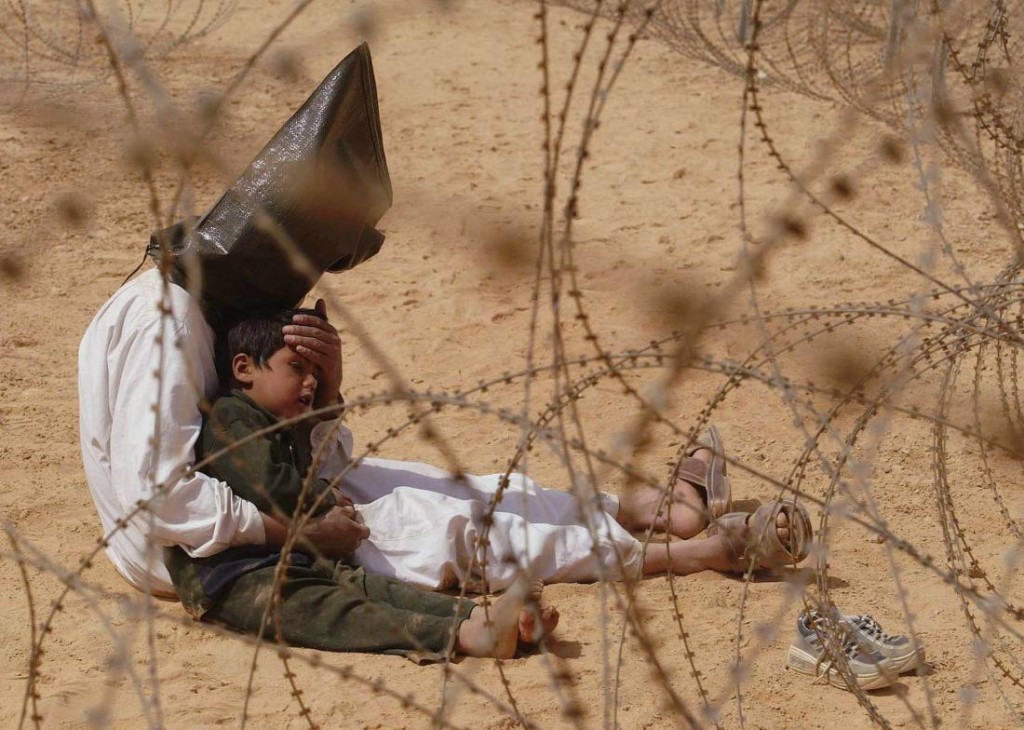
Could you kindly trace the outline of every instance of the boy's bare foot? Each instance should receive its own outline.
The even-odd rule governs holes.
[[[557,626],[560,618],[558,610],[552,606],[528,606],[521,611],[519,617],[519,642],[528,646],[535,646],[552,633]]]
[[[482,606],[474,609],[467,620],[462,623],[459,629],[457,648],[459,652],[471,656],[507,659],[514,657],[519,641],[533,646],[552,632],[557,625],[559,618],[558,610],[551,607],[539,607],[543,585],[541,581],[515,584],[504,594],[491,603],[486,612]]]

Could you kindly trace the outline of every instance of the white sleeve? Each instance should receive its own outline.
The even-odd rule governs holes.
[[[170,478],[166,491],[154,499],[152,510],[136,522],[156,545],[180,545],[193,557],[204,557],[218,553],[230,545],[264,543],[265,533],[261,516],[254,505],[236,496],[225,483],[198,472],[183,476],[185,468],[194,464],[194,446],[203,422],[198,403],[205,390],[205,379],[212,371],[212,356],[209,344],[189,328],[187,318],[182,322],[155,312],[143,312],[123,328],[121,340],[107,353],[112,411],[110,445],[112,485],[125,508],[151,496],[155,486]]]
[[[317,423],[312,429],[310,435],[311,450],[315,464],[317,465],[316,477],[332,481],[345,471],[350,462],[353,451],[354,439],[351,431],[341,423],[340,419],[331,419]]]

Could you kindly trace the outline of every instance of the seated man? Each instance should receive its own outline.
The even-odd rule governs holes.
[[[175,596],[175,590],[164,562],[163,547],[178,545],[194,558],[210,557],[234,545],[282,545],[287,532],[283,524],[232,492],[226,483],[193,470],[193,448],[203,421],[199,403],[216,395],[219,386],[214,363],[214,334],[196,300],[179,284],[165,281],[155,268],[122,286],[98,312],[82,340],[79,359],[80,417],[84,468],[106,535],[107,553],[116,568],[133,586],[156,595]],[[619,498],[602,498],[602,503],[615,519],[609,527],[628,571],[606,574],[610,579],[669,570],[681,575],[708,569],[723,571],[746,569],[747,533],[763,534],[761,529],[721,532],[704,539],[687,539],[648,549],[639,571],[629,540],[615,529],[641,530],[651,526],[684,538],[692,538],[707,525],[698,461],[706,462],[711,479],[719,478],[725,463],[712,449],[702,448],[681,469],[671,491],[676,504],[670,523],[658,514],[659,491],[648,487]],[[342,463],[322,475],[331,478],[346,470],[346,487],[359,504],[371,503],[405,485],[441,492],[453,488],[450,476],[424,465],[365,458],[356,468]],[[340,385],[340,341],[334,328],[320,318],[299,316],[283,329],[286,344],[319,366],[324,379],[314,404],[319,408],[333,404]],[[307,523],[304,537],[326,556],[338,558],[351,554],[365,530],[338,507]],[[488,502],[498,487],[499,478],[483,478],[455,487],[455,498]],[[599,576],[599,565],[589,560],[590,543],[580,543],[584,572],[538,574],[550,580],[592,580]],[[421,567],[402,568],[381,568],[383,572],[430,588],[446,584],[450,578],[439,573],[417,579]],[[435,532],[437,550],[450,551],[450,558],[434,561],[440,572],[460,564],[455,544]],[[806,540],[794,537],[792,550],[775,559],[777,563],[795,562],[806,554]],[[764,536],[787,542],[789,510],[780,510],[776,531],[769,530]],[[583,525],[578,519],[553,530],[557,540]],[[493,590],[500,576],[488,573]],[[381,539],[389,532],[379,520]]]

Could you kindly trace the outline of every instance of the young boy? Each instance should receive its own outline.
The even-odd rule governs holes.
[[[370,575],[341,561],[319,560],[300,545],[288,555],[278,604],[268,611],[275,575],[283,556],[277,548],[262,545],[230,548],[210,558],[192,559],[181,548],[170,548],[167,561],[176,590],[186,609],[196,618],[219,621],[240,630],[274,638],[279,634],[288,644],[328,650],[376,652],[441,656],[451,647],[461,653],[476,656],[513,657],[518,642],[534,643],[555,628],[559,616],[554,609],[529,610],[523,605],[540,601],[540,585],[517,587],[497,600],[487,613],[471,601],[419,590],[383,576]],[[204,424],[196,450],[197,462],[212,458],[201,470],[227,483],[235,493],[256,505],[260,511],[287,522],[305,513],[318,517],[338,508],[350,518],[358,517],[351,504],[325,480],[304,477],[311,461],[308,440],[296,425],[281,426],[279,421],[300,418],[312,411],[320,376],[316,365],[285,346],[282,330],[297,313],[321,317],[315,309],[252,313],[234,324],[218,341],[217,361],[219,378],[229,391],[216,401]],[[356,543],[370,533],[365,527],[356,526]]]

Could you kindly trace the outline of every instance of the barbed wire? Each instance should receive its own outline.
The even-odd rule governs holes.
[[[370,434],[334,483],[409,434],[434,452],[457,480],[470,471],[445,422],[461,413],[515,435],[471,560],[487,586],[489,534],[515,475],[529,475],[537,462],[554,463],[594,540],[608,515],[596,504],[598,491],[658,490],[660,518],[671,519],[674,469],[711,421],[729,425],[729,403],[758,397],[797,456],[785,465],[781,455],[765,468],[731,453],[726,462],[759,495],[800,500],[819,516],[812,568],[785,568],[769,610],[752,604],[762,595],[753,566],[741,578],[728,652],[707,653],[687,608],[689,576],[598,581],[598,627],[563,627],[600,637],[601,707],[587,707],[573,676],[573,664],[545,647],[529,660],[545,672],[546,682],[521,687],[505,661],[496,660],[493,675],[447,661],[414,698],[322,653],[282,647],[280,603],[287,563],[279,564],[263,619],[276,638],[246,637],[203,622],[201,630],[252,648],[239,723],[249,725],[260,652],[277,657],[293,715],[307,727],[319,727],[326,695],[303,683],[301,664],[439,727],[458,727],[456,689],[470,693],[507,726],[539,727],[523,695],[545,691],[564,725],[623,726],[626,657],[640,657],[653,678],[648,689],[673,725],[745,727],[758,691],[751,679],[756,660],[784,643],[799,609],[833,615],[850,594],[835,595],[836,575],[849,560],[851,531],[881,545],[889,581],[875,574],[872,601],[891,602],[905,632],[922,644],[933,638],[963,655],[900,685],[897,697],[912,725],[972,724],[980,696],[999,698],[1006,721],[1020,724],[1024,669],[1019,658],[1024,611],[1015,582],[1023,548],[1016,489],[1024,447],[1024,415],[1018,382],[1024,295],[1019,258],[990,278],[973,266],[946,225],[940,172],[949,164],[964,172],[997,213],[1004,242],[1019,253],[1024,222],[1017,62],[1022,21],[1016,3],[953,5],[795,0],[777,6],[749,0],[732,5],[697,0],[611,3],[571,1],[581,25],[573,43],[555,48],[548,2],[513,7],[536,12],[543,114],[543,203],[538,238],[508,241],[513,256],[534,261],[524,364],[460,390],[418,390],[365,323],[328,288],[328,308],[386,379],[378,392],[350,393],[345,404],[313,414],[356,426],[369,416],[386,425]],[[715,293],[671,302],[674,333],[660,338],[643,333],[624,348],[594,312],[583,285],[576,230],[586,177],[601,161],[595,147],[640,40],[648,36],[682,57],[719,67],[738,77],[737,265]],[[228,21],[237,3],[47,3],[7,3],[0,11],[5,66],[4,99],[24,100],[32,88],[112,75],[136,144],[148,139],[140,109],[149,104],[168,127],[179,117],[150,64]],[[67,567],[4,518],[9,546],[0,561],[15,566],[27,606],[25,636],[29,646],[19,727],[47,725],[45,682],[55,637],[74,630],[63,617],[74,611],[76,624],[95,622],[106,634],[111,683],[127,678],[142,724],[166,725],[159,625],[193,625],[180,609],[111,588],[89,573],[115,534],[108,534]],[[820,218],[910,276],[910,291],[886,302],[804,304],[773,311],[767,304],[771,261],[814,242]],[[175,157],[173,194],[161,194],[155,148],[136,154],[154,228],[188,212],[194,164],[201,159],[227,173],[207,138],[228,96],[308,3],[302,3],[266,35],[188,145],[191,155]],[[925,230],[917,257],[856,222],[861,184],[908,159]],[[776,123],[780,89],[840,105],[838,120],[809,161],[797,166],[785,154],[790,132]],[[931,494],[909,489],[894,502],[877,471],[904,434],[924,427]],[[869,723],[892,728],[892,708],[856,686],[837,631],[823,636],[826,655],[848,682]],[[941,588],[941,603],[958,609],[964,620],[945,637],[923,628],[918,590],[927,580]],[[762,226],[745,181],[761,164],[762,154],[778,177],[769,224]],[[887,127],[853,173],[837,169],[832,156],[848,149],[852,129],[876,130]],[[652,633],[645,601],[661,579],[677,644]],[[185,471],[162,480],[114,529],[145,523]],[[621,426],[609,442],[607,425],[584,406],[588,394],[617,392]],[[937,531],[934,539],[909,538],[903,518],[927,498]],[[132,652],[133,635],[111,622],[111,611],[127,607],[145,632],[145,657]],[[943,671],[956,671],[969,688],[952,709],[936,693]],[[315,502],[301,513],[276,515],[289,524],[286,553],[318,506]],[[273,234],[298,271],[311,266],[285,231]],[[568,50],[573,60],[564,82],[555,78],[551,59]],[[181,357],[181,341],[168,336],[153,344],[167,357]],[[669,443],[675,450],[667,475],[650,468]],[[867,333],[886,341],[876,350],[845,347]],[[114,699],[101,695],[93,723],[103,725]],[[698,384],[707,394],[699,407],[679,405]],[[296,425],[288,419],[248,437],[247,441]],[[194,465],[232,457],[245,440]],[[641,537],[645,551],[660,549],[652,528]],[[999,569],[990,563],[994,545],[1005,552]],[[165,281],[163,312],[170,317],[170,283]],[[992,691],[975,688],[984,675]],[[152,442],[162,443],[158,418]]]

